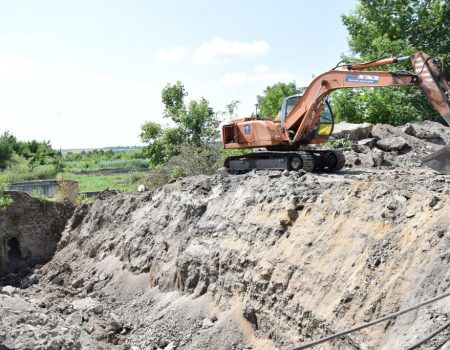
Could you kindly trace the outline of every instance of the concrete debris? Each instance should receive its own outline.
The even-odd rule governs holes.
[[[398,137],[390,137],[383,139],[380,140],[376,142],[376,146],[381,149],[385,151],[399,151],[403,149],[407,144],[406,140],[402,137],[400,136],[396,136]]]
[[[332,136],[335,139],[346,139],[355,141],[362,140],[368,138],[372,130],[373,126],[371,123],[355,124],[344,122],[342,122],[335,125]]]

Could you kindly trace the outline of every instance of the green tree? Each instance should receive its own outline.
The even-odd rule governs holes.
[[[5,131],[0,137],[0,170],[4,170],[8,164],[11,160],[13,155],[17,151],[19,147],[19,143],[16,138],[16,137],[12,135],[9,131]]]
[[[201,147],[211,142],[218,134],[218,129],[219,121],[217,116],[209,105],[209,102],[203,97],[198,100],[193,100],[186,104],[185,99],[188,95],[184,86],[180,81],[173,84],[169,84],[163,89],[161,94],[164,107],[164,112],[163,117],[172,120],[176,127],[163,128],[160,124],[152,122],[145,123],[141,128],[141,141],[148,144],[145,151],[153,165],[164,163],[169,159],[178,153],[181,145],[186,144],[192,146]]]
[[[257,96],[261,116],[265,117],[269,117],[273,119],[276,117],[282,106],[282,103],[285,98],[292,95],[298,94],[304,91],[304,88],[298,88],[295,82],[285,83],[280,82],[271,86],[267,86],[262,95]]]
[[[447,72],[450,68],[450,2],[439,0],[361,0],[352,13],[341,17],[350,35],[349,44],[352,51],[353,58],[357,57],[356,61],[367,61],[386,56],[396,56],[409,55],[420,50],[434,56],[442,57]],[[416,87],[398,89],[388,88],[341,90],[333,94],[332,99],[334,110],[338,119],[356,122],[385,122],[398,125],[411,120],[430,119],[440,119],[437,113]],[[410,62],[405,64],[376,69],[395,70],[411,70]]]

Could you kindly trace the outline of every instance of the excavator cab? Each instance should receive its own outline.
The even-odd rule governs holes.
[[[327,142],[329,136],[332,134],[334,127],[334,116],[330,104],[326,99],[317,109],[314,113],[312,118],[316,112],[321,113],[318,122],[313,131],[312,138],[317,139],[322,139]],[[284,99],[280,113],[280,119],[283,124],[289,114],[296,105],[302,95],[294,95],[288,97]]]

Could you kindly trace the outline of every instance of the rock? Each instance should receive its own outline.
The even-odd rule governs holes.
[[[214,324],[209,318],[204,318],[206,319],[203,319],[202,323],[202,327],[200,328],[205,329],[210,328],[214,326]]]
[[[395,194],[394,197],[394,199],[401,203],[405,203],[407,200],[407,198],[402,195],[399,194]]]
[[[60,275],[58,275],[54,277],[50,282],[53,284],[58,285],[62,285],[64,281],[64,278]]]
[[[415,216],[416,215],[415,212],[411,211],[407,211],[405,215],[407,219],[408,218],[411,218]]]
[[[104,309],[102,305],[100,304],[98,305],[97,306],[93,308],[93,312],[96,314],[100,314],[103,313]]]
[[[118,332],[123,328],[123,324],[120,320],[116,315],[111,313],[110,315],[109,326],[114,332]]]
[[[248,306],[244,308],[243,313],[244,318],[252,324],[256,326],[257,324],[257,318],[255,310],[252,307]]]
[[[438,123],[428,122],[418,122],[409,124],[411,123],[406,124],[402,130],[404,133],[409,135],[414,136],[420,139],[428,140],[433,139],[441,139],[441,131],[442,125]]]
[[[402,132],[408,135],[413,135],[413,131],[414,129],[410,123],[408,123],[402,128]]]
[[[371,133],[371,137],[375,138],[376,141],[383,139],[392,137],[397,136],[401,136],[402,132],[395,127],[387,124],[377,124],[375,125],[374,125]]]
[[[101,306],[99,302],[94,299],[90,297],[86,297],[86,298],[72,301],[72,305],[75,310],[79,310],[89,312],[89,311],[93,311]]]
[[[443,205],[442,207],[442,204],[438,203],[440,204],[437,204],[437,205],[433,207],[433,210],[437,211],[441,209],[442,209]]]
[[[366,138],[359,141],[358,140],[358,145],[365,146],[366,146],[370,148],[376,147],[375,146],[376,141],[375,138]]]
[[[18,291],[15,287],[11,286],[8,285],[8,286],[3,287],[1,291],[2,293],[7,295],[12,296],[16,295],[18,292]]]
[[[401,136],[398,136],[394,137],[390,137],[377,141],[376,146],[381,149],[385,151],[399,151],[403,149],[407,144],[406,140],[402,137]]]
[[[172,342],[170,342],[166,347],[165,345],[164,350],[175,350],[175,348],[176,348],[174,343]]]
[[[440,200],[441,199],[435,196],[433,196],[430,200],[428,204],[430,208],[431,207],[432,208],[436,206]]]
[[[355,144],[351,146],[351,148],[354,152],[359,153],[364,153],[366,154],[370,152],[370,147],[366,145]]]
[[[333,132],[332,137],[336,139],[347,139],[351,140],[356,141],[368,138],[372,130],[373,125],[369,123],[357,124],[342,122],[335,125]]]
[[[148,190],[147,189],[145,186],[146,185],[140,184],[137,189],[139,193],[140,192],[144,192]]]
[[[372,150],[371,155],[372,162],[372,166],[377,167],[381,166],[384,160],[385,154],[384,152],[376,148]]]
[[[229,174],[226,168],[224,167],[222,167],[218,169],[217,172],[218,173],[220,177],[224,178],[229,176]]]
[[[78,288],[82,286],[84,282],[84,278],[80,277],[82,278],[75,279],[72,283],[71,286],[74,288]]]

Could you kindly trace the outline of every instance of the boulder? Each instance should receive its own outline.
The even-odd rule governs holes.
[[[371,153],[372,162],[372,166],[376,167],[381,166],[384,160],[385,153],[382,151],[376,148],[374,148]]]
[[[391,137],[398,136],[402,136],[403,134],[400,130],[393,126],[386,124],[375,124],[372,129],[371,133],[371,137],[375,138],[375,140],[379,140]]]
[[[359,141],[358,140],[358,145],[365,146],[372,148],[375,147],[376,141],[376,139],[374,138],[366,138]]]
[[[355,141],[361,140],[367,138],[370,134],[372,130],[373,125],[369,123],[356,124],[350,123],[342,122],[335,125],[333,132],[332,137],[336,139],[347,139]]]
[[[433,139],[440,139],[442,134],[441,130],[443,126],[439,123],[427,122],[422,122],[420,123],[409,123],[405,125],[402,131],[407,135],[414,136],[420,139],[428,140]]]
[[[399,151],[403,149],[407,144],[407,142],[404,138],[400,136],[395,136],[397,137],[390,137],[377,141],[377,147],[385,151]]]

